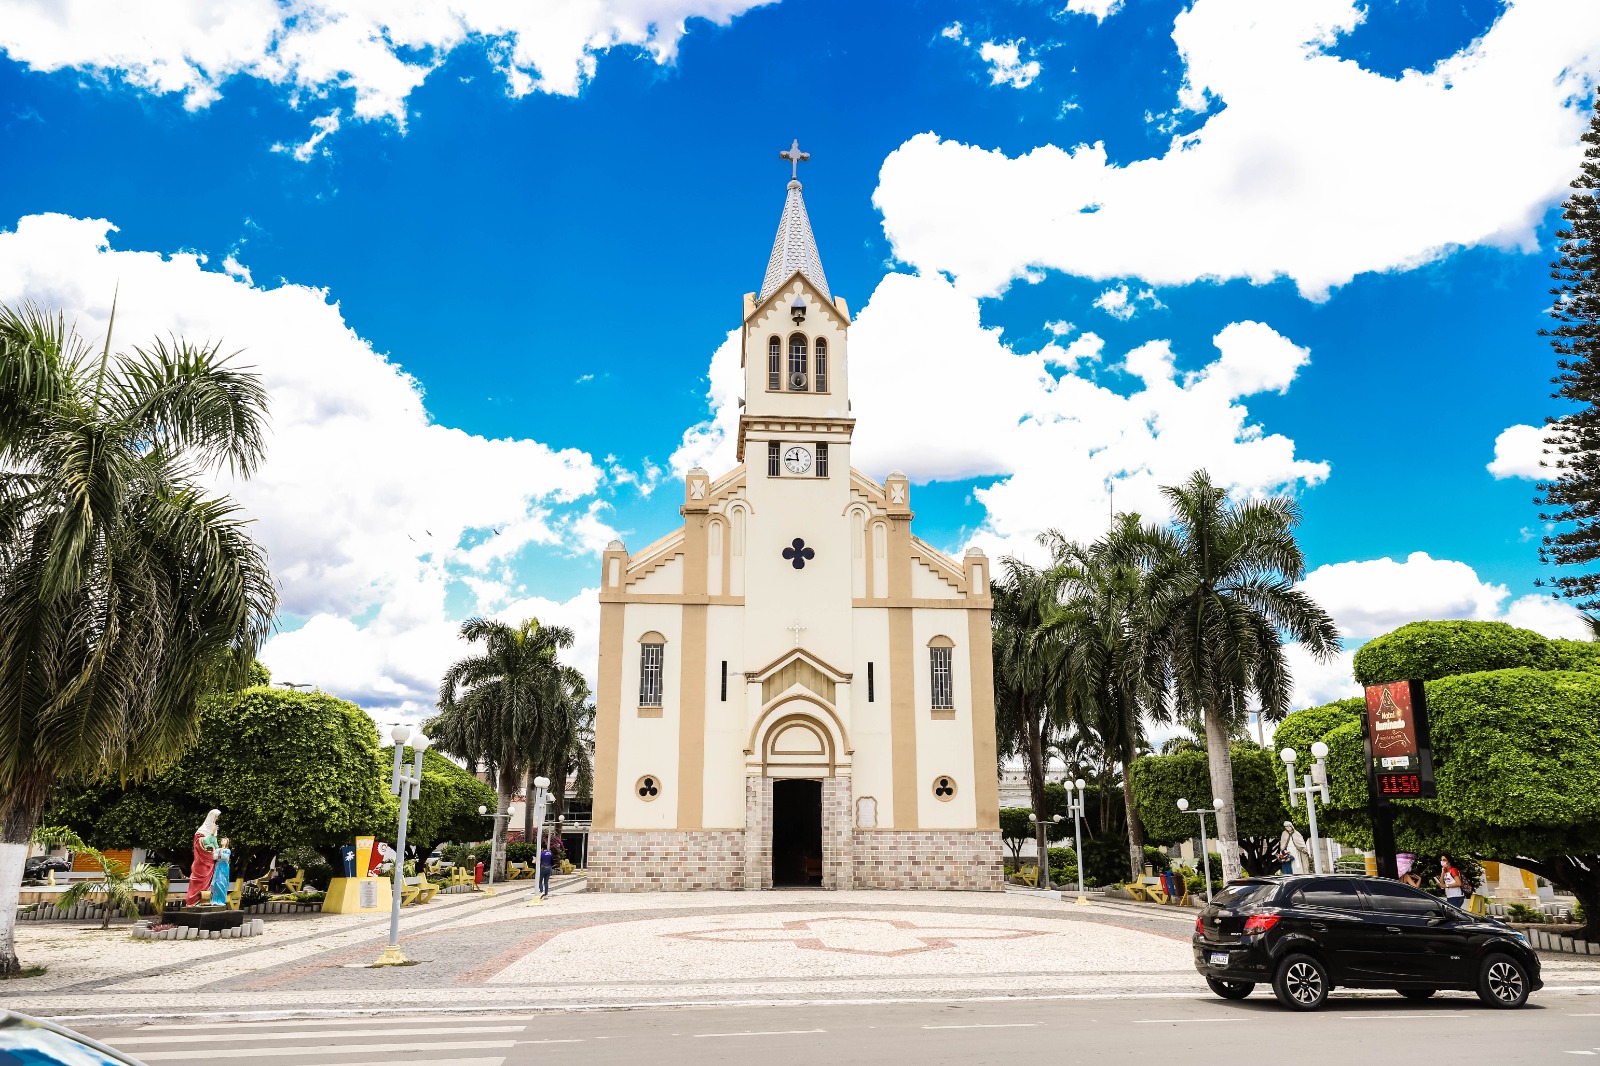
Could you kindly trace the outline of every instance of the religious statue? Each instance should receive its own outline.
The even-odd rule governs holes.
[[[1280,862],[1284,863],[1282,873],[1309,873],[1313,867],[1312,857],[1308,843],[1292,822],[1286,820],[1283,824],[1283,832],[1278,843],[1278,854]]]
[[[229,838],[223,837],[214,854],[214,871],[211,882],[210,900],[214,905],[227,906],[231,883],[230,879],[231,851]]]
[[[209,903],[209,893],[215,868],[215,852],[217,848],[217,822],[221,811],[212,808],[195,832],[193,838],[193,856],[185,902],[186,906],[192,907],[201,902],[203,895]]]

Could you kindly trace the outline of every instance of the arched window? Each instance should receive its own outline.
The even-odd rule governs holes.
[[[931,674],[931,704],[934,709],[950,709],[954,708],[953,695],[952,662],[954,642],[949,638],[939,634],[929,641]]]
[[[772,391],[782,390],[782,342],[778,336],[771,336],[769,340],[768,373],[768,389]]]
[[[807,360],[808,353],[806,336],[796,333],[789,338],[788,387],[791,391],[803,391],[807,389]]]
[[[658,707],[662,705],[663,687],[664,647],[665,639],[659,632],[650,631],[641,636],[640,685],[639,704],[646,707]]]
[[[826,339],[819,338],[815,343],[815,360],[814,389],[818,392],[826,392],[828,388],[828,349]]]

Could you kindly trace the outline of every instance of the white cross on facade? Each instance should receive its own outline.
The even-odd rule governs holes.
[[[794,633],[794,647],[799,648],[801,641],[801,635],[806,627],[797,620],[786,628]]]

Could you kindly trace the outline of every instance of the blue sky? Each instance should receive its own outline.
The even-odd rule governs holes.
[[[845,4],[805,0],[625,0],[522,11],[509,26],[471,0],[399,6],[380,23],[335,0],[250,0],[206,6],[0,0],[0,299],[59,303],[95,335],[120,283],[119,339],[128,344],[167,330],[220,337],[265,373],[275,396],[276,452],[257,484],[233,487],[256,516],[285,588],[284,628],[264,656],[282,678],[320,683],[382,713],[421,714],[467,614],[537,615],[578,629],[580,666],[592,671],[596,550],[615,534],[637,549],[677,523],[676,471],[730,463],[730,331],[765,265],[789,170],[776,156],[796,136],[813,155],[800,174],[831,286],[859,316],[852,349],[860,465],[878,477],[899,465],[914,477],[920,535],[947,550],[1027,551],[1040,527],[1091,537],[1102,527],[1109,484],[1119,504],[1159,516],[1157,487],[1202,462],[1239,492],[1292,491],[1303,503],[1311,588],[1356,642],[1413,617],[1492,617],[1572,633],[1572,613],[1539,598],[1533,431],[1547,414],[1551,355],[1541,338],[1552,233],[1600,66],[1600,8],[1580,0],[1451,3],[1239,0]],[[1349,665],[1302,663],[1303,700],[1343,693]],[[969,431],[926,438],[928,423],[959,413]]]

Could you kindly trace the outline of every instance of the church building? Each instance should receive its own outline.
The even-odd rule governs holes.
[[[1001,890],[1003,877],[998,811],[990,624],[990,562],[976,547],[952,559],[913,535],[910,484],[898,471],[880,483],[851,466],[849,308],[829,288],[797,179],[799,144],[782,154],[793,166],[777,234],[759,291],[743,296],[743,395],[735,467],[715,477],[696,467],[685,475],[681,526],[635,553],[612,541],[602,560],[594,802],[588,884],[593,892],[789,887]]]

